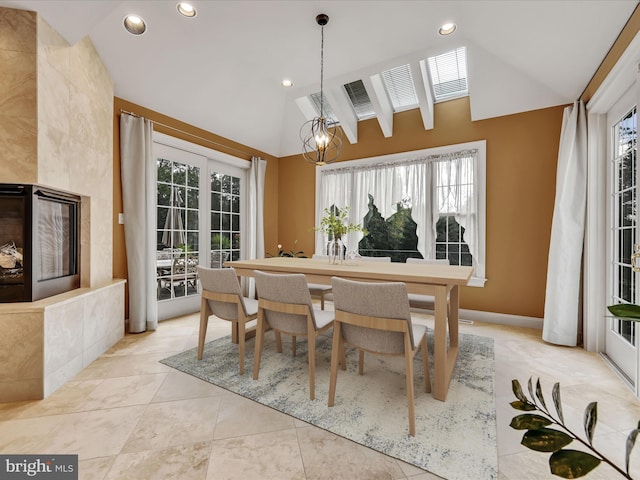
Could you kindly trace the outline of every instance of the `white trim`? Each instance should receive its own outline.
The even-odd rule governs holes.
[[[188,152],[204,156],[212,160],[219,161],[247,171],[250,167],[250,162],[246,160],[193,143],[183,140],[158,132],[153,132],[153,141],[156,143],[168,146]]]
[[[465,320],[472,321],[525,328],[530,328],[538,330],[542,330],[544,318],[540,318],[491,312],[463,309],[459,309],[459,318],[461,322]],[[433,310],[419,309],[411,309],[421,312],[427,312],[432,314]]]
[[[476,149],[478,153],[477,173],[478,177],[477,185],[478,189],[478,222],[480,233],[478,237],[478,250],[482,256],[485,273],[487,264],[486,251],[486,140],[476,141],[442,146],[393,154],[343,161],[317,167],[315,178],[315,206],[319,205],[319,192],[321,175],[322,171],[350,167],[369,166],[381,163],[389,163],[432,155],[442,155],[459,151]],[[478,287],[483,287],[488,278],[473,276],[467,286]],[[316,208],[314,225],[319,225],[323,213]]]

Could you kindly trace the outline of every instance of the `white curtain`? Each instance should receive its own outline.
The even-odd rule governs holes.
[[[585,107],[582,101],[576,102],[564,110],[559,150],[556,183],[556,193],[550,243],[547,278],[543,333],[543,338],[546,342],[574,347],[577,343],[579,320],[581,264],[583,247],[586,206],[587,156],[587,135]]]
[[[249,173],[249,194],[248,217],[247,234],[248,238],[247,253],[247,258],[252,259],[264,258],[264,187],[267,161],[258,157],[252,157]],[[253,279],[249,279],[247,295],[252,299],[255,294],[255,284]]]
[[[480,261],[478,234],[478,214],[479,190],[476,185],[478,150],[465,150],[451,154],[442,154],[388,163],[331,168],[321,171],[319,186],[316,225],[319,224],[323,209],[335,205],[340,208],[348,205],[350,209],[349,221],[361,224],[369,208],[369,194],[382,217],[386,219],[397,211],[398,203],[412,207],[412,217],[417,224],[418,248],[425,258],[435,258],[436,225],[441,214],[452,213],[465,230],[464,239],[470,249],[476,269],[476,275],[484,275],[484,267]],[[356,251],[363,233],[355,232],[348,235],[347,249]],[[323,253],[326,239],[321,231],[316,236],[316,253]]]
[[[435,175],[434,186],[436,193],[433,216],[434,220],[434,230],[440,214],[454,214],[456,220],[463,229],[463,239],[468,246],[476,272],[484,272],[484,265],[479,252],[478,204],[479,200],[479,193],[474,180],[478,178],[476,152],[461,152],[460,154],[448,155],[439,160],[434,162]]]
[[[124,225],[128,272],[129,304],[129,333],[135,333],[156,329],[158,324],[156,270],[156,224],[155,206],[156,198],[156,167],[152,152],[152,143],[153,125],[150,120],[121,113],[120,130],[121,173],[123,195]]]

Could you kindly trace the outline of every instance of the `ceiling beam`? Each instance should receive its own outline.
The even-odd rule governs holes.
[[[422,118],[425,130],[429,130],[434,128],[434,101],[431,89],[430,77],[427,68],[426,60],[421,60],[417,63],[413,62],[410,64],[414,85],[418,100],[418,103]]]
[[[393,106],[387,94],[381,75],[375,74],[368,77],[363,77],[362,80],[372,103],[373,107],[375,113],[383,134],[387,138],[391,137],[393,133]]]
[[[351,106],[351,102],[344,88],[340,85],[336,85],[325,89],[324,93],[334,113],[338,119],[341,127],[350,143],[353,144],[357,143],[358,127],[358,119],[353,108]]]

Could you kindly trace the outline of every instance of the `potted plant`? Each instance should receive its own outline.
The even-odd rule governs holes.
[[[341,209],[334,205],[329,208],[324,208],[324,213],[319,226],[313,229],[322,232],[328,235],[328,254],[330,263],[340,263],[344,258],[344,247],[342,241],[343,236],[350,232],[360,231],[366,234],[367,233],[360,224],[355,224],[348,221],[349,206],[346,206]]]

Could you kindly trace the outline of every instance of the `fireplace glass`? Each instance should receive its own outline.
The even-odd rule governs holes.
[[[4,225],[0,230],[0,302],[33,301],[68,291],[80,286],[79,258],[80,196],[37,185],[0,184],[0,225]]]

